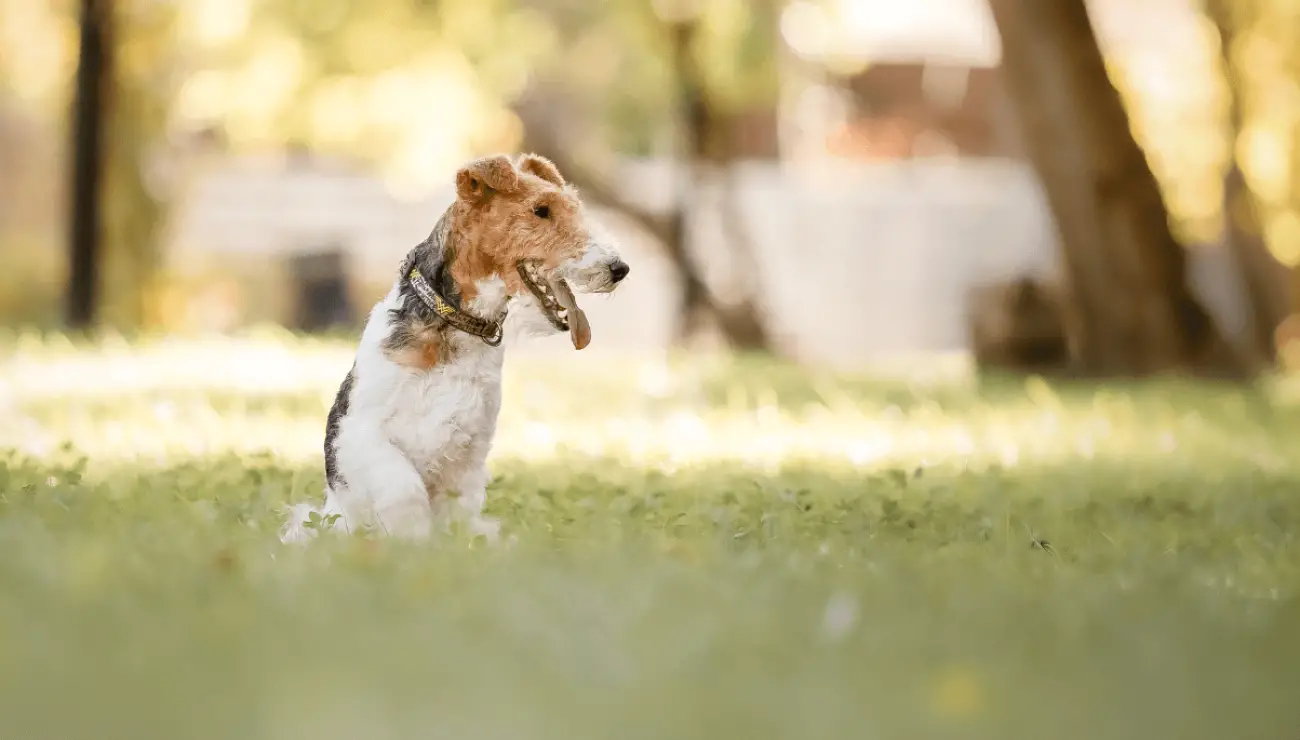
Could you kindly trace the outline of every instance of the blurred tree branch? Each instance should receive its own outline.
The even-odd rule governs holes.
[[[523,96],[514,103],[514,110],[524,124],[524,149],[542,154],[552,160],[568,180],[581,190],[584,199],[615,211],[634,222],[643,230],[661,242],[667,242],[672,236],[667,220],[622,196],[601,173],[609,171],[609,167],[591,163],[588,159],[576,154],[572,142],[563,140],[559,132],[559,126],[547,111],[557,108],[555,100],[545,100],[546,96],[534,90],[531,95]]]
[[[700,29],[700,18],[696,15],[668,23],[666,29],[671,39],[673,68],[680,99],[683,138],[682,153],[683,164],[676,190],[678,201],[674,221],[675,229],[681,233],[675,241],[685,244],[685,225],[692,209],[699,206],[705,177],[712,174],[718,198],[719,221],[723,228],[720,238],[731,251],[734,261],[739,262],[741,273],[735,276],[740,284],[738,300],[728,306],[712,299],[710,305],[724,335],[734,348],[772,353],[773,346],[757,303],[757,288],[754,270],[753,245],[740,223],[741,215],[734,207],[736,194],[731,171],[735,155],[719,117],[717,101],[711,100],[703,69],[696,57],[695,46]],[[689,313],[692,307],[684,306],[686,329],[698,328],[702,312]]]
[[[612,168],[588,161],[574,139],[566,139],[561,132],[576,127],[558,120],[555,111],[565,110],[560,94],[536,87],[513,106],[524,125],[524,147],[550,157],[591,202],[611,208],[636,224],[660,244],[677,274],[681,292],[677,333],[679,341],[698,333],[711,318],[727,342],[738,349],[768,352],[774,350],[755,297],[756,288],[751,269],[743,273],[740,299],[730,303],[722,301],[707,283],[690,253],[688,223],[693,209],[699,205],[702,181],[706,173],[728,172],[732,159],[725,134],[693,48],[700,30],[699,17],[687,17],[662,24],[669,41],[673,85],[677,92],[681,141],[673,173],[673,204],[664,215],[656,214],[626,199],[603,174]],[[716,183],[720,192],[720,216],[724,229],[723,238],[741,265],[753,267],[752,247],[736,220],[741,216],[734,208],[734,187],[729,178]]]
[[[658,215],[624,197],[602,173],[610,171],[610,167],[591,164],[577,153],[578,148],[570,142],[561,140],[557,126],[548,117],[545,111],[557,108],[554,101],[544,103],[534,97],[516,104],[516,111],[525,125],[524,149],[546,155],[582,193],[585,200],[612,210],[633,222],[660,244],[677,274],[682,294],[679,306],[678,339],[694,332],[701,314],[716,312],[717,302],[686,249],[684,219],[679,204],[675,204],[665,216]]]

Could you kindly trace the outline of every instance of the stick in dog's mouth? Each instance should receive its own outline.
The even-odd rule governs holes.
[[[571,289],[565,280],[557,276],[544,276],[538,263],[531,261],[520,261],[517,266],[518,271],[524,282],[537,299],[542,312],[557,330],[569,332],[573,346],[580,351],[591,341],[591,328],[586,315],[578,305]]]

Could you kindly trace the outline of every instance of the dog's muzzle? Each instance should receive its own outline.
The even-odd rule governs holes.
[[[585,314],[577,304],[576,299],[568,283],[561,276],[544,276],[540,262],[528,260],[517,263],[517,270],[522,280],[536,298],[543,314],[558,331],[569,331],[574,348],[580,350],[589,344],[591,337],[590,324]]]

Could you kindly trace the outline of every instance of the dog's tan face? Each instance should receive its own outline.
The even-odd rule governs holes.
[[[529,153],[516,163],[502,154],[473,161],[457,173],[456,237],[474,248],[464,269],[485,274],[499,274],[505,282],[508,295],[533,298],[554,326],[571,331],[574,345],[580,349],[590,340],[590,328],[572,293],[612,292],[630,271],[611,243],[593,233],[578,195],[549,160]]]

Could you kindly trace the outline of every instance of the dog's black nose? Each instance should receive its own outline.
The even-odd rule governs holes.
[[[627,276],[630,271],[629,265],[622,261],[618,260],[612,264],[610,268],[613,283],[619,283]]]

